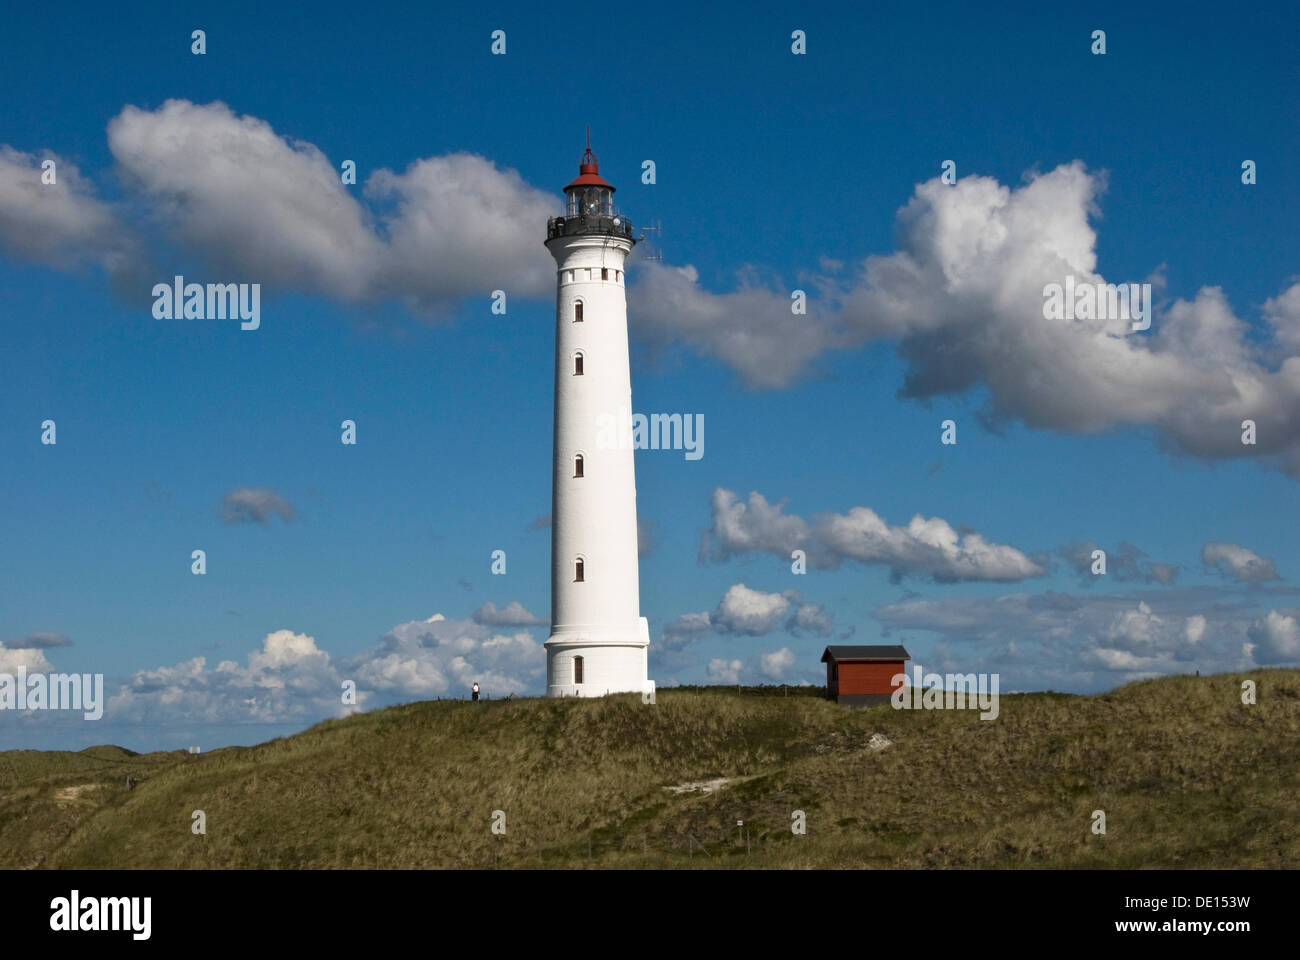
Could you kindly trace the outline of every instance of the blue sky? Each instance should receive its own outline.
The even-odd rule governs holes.
[[[90,10],[55,28],[35,8],[12,11],[0,48],[0,262],[4,347],[0,352],[0,666],[105,673],[112,701],[102,722],[0,713],[0,746],[79,746],[112,740],[137,748],[261,741],[338,712],[338,680],[356,677],[365,705],[461,694],[472,675],[497,695],[540,692],[548,605],[553,304],[543,221],[576,171],[585,126],[626,216],[664,229],[629,267],[635,409],[704,415],[705,457],[638,452],[638,503],[649,532],[640,580],[658,682],[818,682],[825,643],[903,642],[924,667],[1001,672],[1003,689],[1103,690],[1138,677],[1300,662],[1295,536],[1300,462],[1300,312],[1294,7],[1267,3],[1243,14],[1200,4],[1104,5],[1059,14],[1028,3],[993,12],[955,4],[722,9],[661,5],[585,18],[523,4],[450,11],[422,5],[347,5],[303,15],[256,4]],[[1136,334],[1046,326],[1037,289],[1064,273],[1156,285],[1153,329]],[[179,272],[196,281],[262,283],[262,328],[245,333],[232,320],[155,320],[148,290]],[[229,496],[285,507],[249,523],[222,520]],[[1108,575],[1080,574],[1069,559],[1082,543],[1108,550]],[[945,548],[909,521],[939,517],[957,539]],[[817,560],[803,577],[790,572],[790,545]],[[791,290],[808,291],[808,316],[790,315]],[[1239,443],[1245,416],[1261,425],[1256,446]],[[58,185],[38,184],[45,157],[57,159]],[[506,316],[490,313],[491,290],[508,291]],[[190,574],[191,550],[207,551],[207,575]],[[940,445],[942,420],[957,422],[958,444]],[[358,423],[357,446],[338,442],[346,418]],[[346,159],[357,163],[357,185],[336,182]],[[1092,30],[1106,30],[1106,55],[1090,54]],[[488,571],[494,549],[507,551],[507,574]],[[43,420],[57,422],[57,445],[40,444]],[[191,30],[206,30],[207,53],[191,54]],[[494,29],[506,30],[507,54],[489,52]],[[794,29],[807,32],[807,55],[791,54]],[[1257,183],[1240,182],[1245,159],[1257,163]],[[951,158],[958,183],[937,180]]]

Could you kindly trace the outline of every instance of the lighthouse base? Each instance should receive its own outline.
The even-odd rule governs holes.
[[[634,692],[652,696],[656,685],[648,679],[648,656],[649,634],[647,618],[641,618],[629,629],[598,627],[567,626],[555,630],[545,644],[547,659],[547,697],[597,697],[609,694]]]

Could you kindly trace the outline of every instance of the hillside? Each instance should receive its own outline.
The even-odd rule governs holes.
[[[888,706],[853,711],[810,696],[739,696],[735,689],[662,690],[653,706],[627,695],[603,699],[421,702],[321,724],[290,738],[192,756],[181,752],[136,754],[112,746],[78,752],[0,752],[0,866],[7,868],[520,867],[1300,867],[1300,670],[1264,670],[1241,676],[1175,677],[1139,683],[1093,697],[1046,693],[1002,696],[999,719],[981,722],[974,711],[895,711]],[[1242,706],[1238,691],[1245,675],[1258,681],[1258,704]],[[664,788],[726,778],[713,792]],[[1091,835],[1091,813],[1105,810],[1107,835]],[[807,836],[791,834],[794,810],[807,814]],[[191,834],[192,811],[206,813],[207,835]],[[494,809],[506,812],[506,835],[490,832]],[[737,818],[749,829],[749,849],[738,840]]]

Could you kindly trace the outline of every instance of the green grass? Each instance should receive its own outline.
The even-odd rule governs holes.
[[[598,699],[420,702],[317,725],[300,734],[248,748],[230,747],[195,756],[180,752],[137,754],[109,746],[74,753],[0,752],[0,867],[156,868],[757,867],[1228,868],[1300,866],[1300,670],[1264,670],[1245,675],[1163,678],[1091,697],[1046,693],[1002,696],[998,719],[982,722],[975,711],[894,711],[888,705],[853,711],[811,696],[725,688],[660,691],[653,706],[632,695]],[[737,779],[714,794],[672,794],[669,785],[721,777]],[[1246,676],[1258,681],[1258,704],[1241,705],[1240,684]],[[807,836],[790,832],[793,810],[807,814]],[[1107,835],[1091,834],[1091,813],[1105,810]],[[493,810],[506,812],[506,835],[490,832]],[[194,810],[206,813],[206,836],[190,832]],[[867,747],[874,732],[894,742],[881,752]],[[738,843],[737,818],[749,828],[750,852]]]

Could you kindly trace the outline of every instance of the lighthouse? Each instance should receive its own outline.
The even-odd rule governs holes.
[[[565,187],[565,213],[548,219],[546,245],[557,265],[552,524],[552,624],[547,644],[547,696],[599,696],[622,692],[653,692],[653,683],[648,680],[648,622],[640,615],[638,541],[626,297],[626,260],[636,242],[631,224],[617,212],[612,201],[615,188],[601,177],[588,132],[587,148],[580,161],[579,175]],[[611,436],[610,423],[627,433]]]

